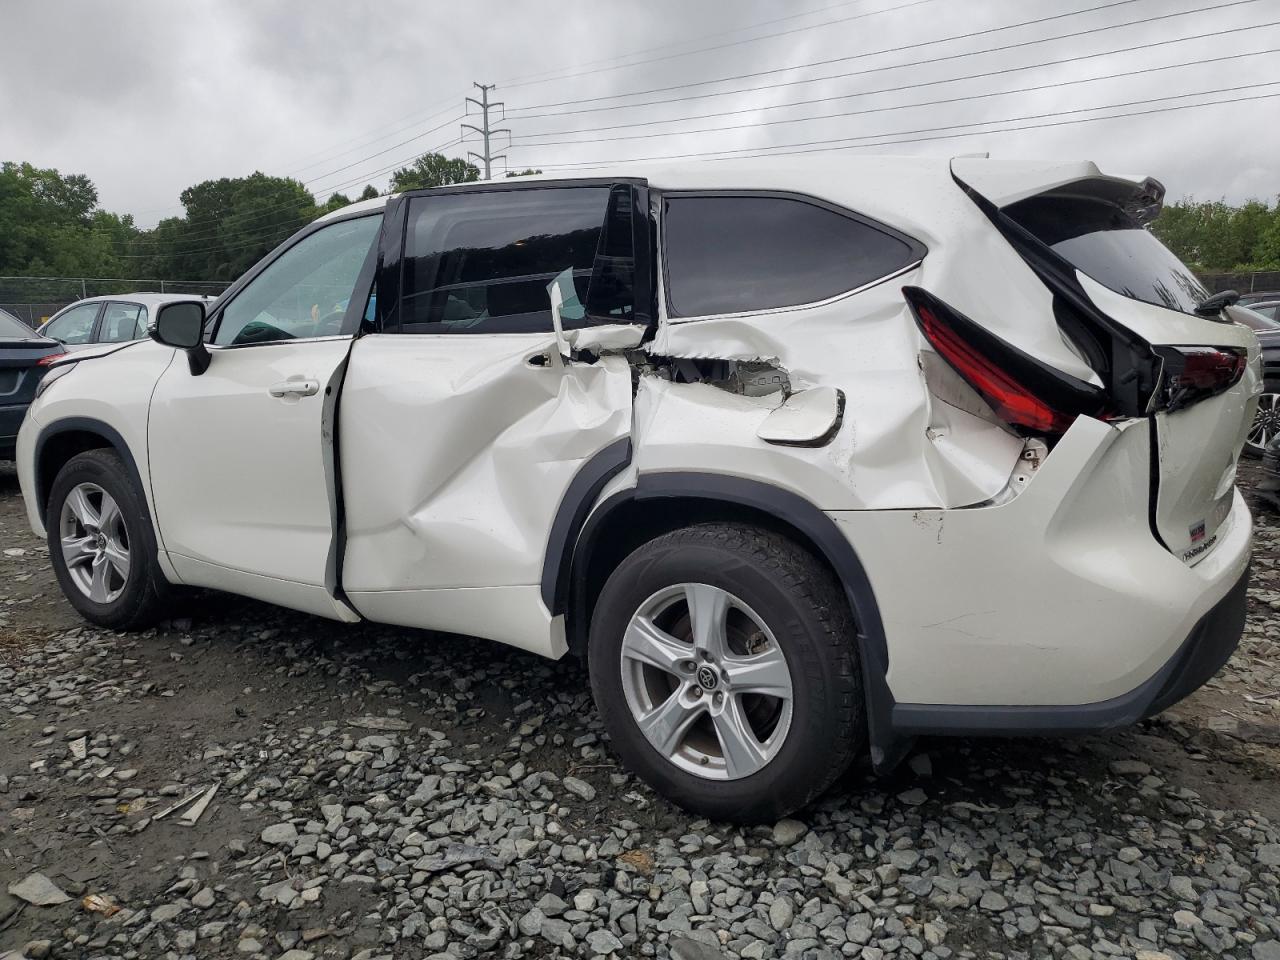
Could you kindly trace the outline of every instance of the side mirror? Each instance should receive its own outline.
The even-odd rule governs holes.
[[[204,304],[195,300],[164,304],[156,312],[154,320],[148,329],[149,336],[160,343],[186,352],[191,373],[198,376],[208,368],[211,358],[203,340],[203,330],[205,319]]]

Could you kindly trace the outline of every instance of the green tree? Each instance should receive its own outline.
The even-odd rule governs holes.
[[[1273,205],[1257,200],[1251,200],[1237,207],[1221,201],[1196,201],[1191,197],[1167,205],[1150,228],[1176,255],[1194,269],[1217,272],[1280,269],[1280,201]]]
[[[541,174],[543,171],[539,169],[528,168],[521,171],[508,171],[505,176],[508,178],[531,175]]]
[[[379,196],[377,189],[371,184],[365,186],[358,199],[362,201],[373,199]]]
[[[152,276],[180,278],[233,280],[283,240],[329,208],[318,208],[312,194],[297,180],[254,173],[246,177],[203,181],[184,190],[180,196],[187,216],[163,220],[139,242],[150,253],[144,263]]]
[[[56,170],[38,168],[28,163],[0,163],[0,275],[120,276],[126,267],[120,255],[137,234],[131,218],[122,218],[98,209],[96,187],[82,174],[65,175]]]
[[[335,192],[329,198],[324,207],[324,212],[330,212],[334,210],[340,209],[351,204],[350,198],[343,194]]]
[[[449,158],[439,153],[428,153],[420,156],[410,165],[396,170],[391,176],[390,191],[396,193],[412,190],[477,181],[481,173],[475,165],[458,158]]]

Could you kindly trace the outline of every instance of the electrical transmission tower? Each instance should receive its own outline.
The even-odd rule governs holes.
[[[506,134],[509,140],[512,132],[507,128],[492,128],[490,121],[490,110],[504,108],[503,102],[490,102],[489,91],[495,89],[495,84],[486,85],[478,83],[473,83],[481,92],[481,99],[466,97],[466,103],[476,105],[481,111],[482,125],[461,124],[463,131],[473,131],[481,136],[483,145],[483,153],[468,151],[468,156],[482,161],[485,180],[491,179],[493,160],[505,159],[505,154],[493,155],[491,151],[491,138],[501,134]]]

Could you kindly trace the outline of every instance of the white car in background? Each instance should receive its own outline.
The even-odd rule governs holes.
[[[196,302],[161,307],[149,340],[51,370],[19,436],[19,475],[33,529],[45,534],[67,599],[93,623],[130,630],[154,622],[176,584],[220,589],[343,621],[367,620],[486,637],[552,658],[581,653],[613,746],[631,767],[672,800],[718,820],[769,821],[819,796],[863,751],[884,771],[922,734],[1083,732],[1133,723],[1186,696],[1222,666],[1243,630],[1252,520],[1233,480],[1260,386],[1257,340],[1145,229],[1164,193],[1156,181],[1103,175],[1093,164],[842,157],[824,161],[743,161],[470,184],[371,200],[325,216],[273,251],[206,311]]]
[[[197,300],[209,304],[211,298],[184,294],[168,294],[141,292],[87,298],[69,305],[56,313],[38,328],[38,334],[60,341],[71,353],[95,344],[106,343],[121,343],[146,337],[149,324],[160,307],[169,303]]]

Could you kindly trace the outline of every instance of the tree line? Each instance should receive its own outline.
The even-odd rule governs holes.
[[[179,198],[185,213],[160,220],[152,229],[139,229],[132,215],[112,213],[99,207],[97,188],[87,176],[39,168],[29,163],[0,163],[0,276],[150,278],[232,281],[293,232],[322,215],[354,202],[380,196],[372,184],[354,197],[335,192],[321,202],[299,180],[256,172],[247,176],[203,181],[181,191]],[[479,180],[479,169],[468,161],[427,153],[392,174],[387,193]],[[512,176],[540,172],[528,169]]]
[[[372,184],[354,197],[335,192],[321,202],[298,180],[256,172],[248,176],[202,181],[183,190],[179,197],[184,214],[160,220],[152,229],[139,229],[132,216],[101,209],[96,188],[88,176],[38,168],[28,163],[0,163],[0,276],[108,277],[232,281],[287,236],[319,216],[353,202],[380,195]],[[1238,272],[1280,270],[1280,204],[1253,200],[1238,206],[1189,198],[1167,205],[1150,229],[1183,261],[1200,272]],[[464,160],[429,152],[391,174],[388,192],[476,181],[481,175],[476,166]],[[528,169],[512,176],[540,172]]]

